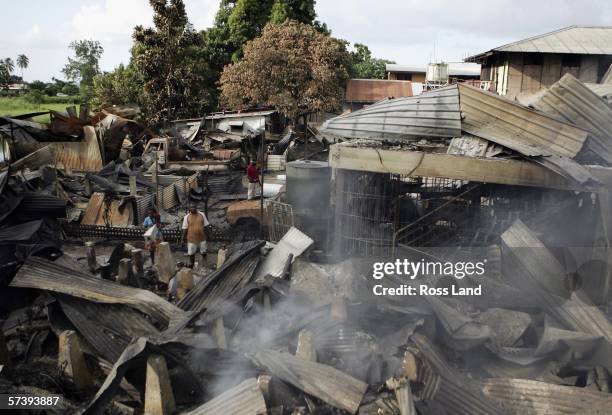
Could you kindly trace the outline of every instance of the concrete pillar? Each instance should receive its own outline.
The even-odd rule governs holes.
[[[133,279],[132,264],[132,260],[128,258],[124,258],[119,261],[117,281],[121,284],[126,285],[130,285],[130,283]]]
[[[169,415],[175,411],[175,402],[165,358],[162,356],[153,354],[148,357],[147,362],[144,412],[151,415]]]
[[[396,399],[400,415],[412,415],[417,413],[414,404],[414,399],[412,394],[409,381],[405,378],[390,378],[386,383],[387,388],[395,392]]]
[[[340,295],[335,296],[331,306],[331,318],[341,321],[346,321],[347,317],[346,301],[344,296]]]
[[[179,272],[178,276],[177,293],[177,298],[180,300],[186,295],[188,291],[192,289],[194,285],[194,281],[192,271],[190,268],[182,268]]]
[[[1,365],[0,371],[0,375],[5,375],[10,372],[12,368],[12,364],[9,352],[6,343],[3,330],[0,325],[0,367]]]
[[[402,375],[409,380],[414,381],[417,381],[418,369],[416,358],[410,351],[406,351],[404,355]]]
[[[131,251],[132,263],[133,263],[134,269],[138,275],[144,272],[144,257],[143,250],[141,249],[132,249]]]
[[[170,280],[176,273],[176,265],[173,254],[170,248],[170,244],[167,242],[161,242],[158,247],[156,251],[156,263],[155,265],[157,269],[158,279],[162,282],[167,284]]]
[[[90,391],[94,388],[93,380],[86,364],[84,356],[80,346],[78,335],[74,330],[66,330],[59,335],[59,344],[58,365],[68,376],[72,378],[74,384],[78,390],[83,392]]]
[[[132,196],[136,196],[137,194],[137,187],[136,176],[132,175],[133,176],[129,176],[129,181],[130,195]]]
[[[88,268],[91,272],[95,272],[96,271],[98,267],[96,254],[95,247],[95,243],[92,241],[88,241],[85,243],[87,254],[87,260]]]
[[[296,352],[296,356],[304,360],[311,361],[316,361],[316,351],[314,345],[313,336],[311,332],[307,330],[301,330],[299,333],[298,342]]]
[[[220,248],[218,251],[217,258],[217,262],[216,269],[219,269],[224,263],[226,259],[226,254],[227,250],[224,248]]]
[[[227,349],[227,344],[224,325],[222,317],[220,317],[215,320],[215,325],[213,329],[213,334],[219,348],[223,349]]]

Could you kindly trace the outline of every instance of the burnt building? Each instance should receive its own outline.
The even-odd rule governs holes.
[[[510,43],[471,57],[465,60],[481,63],[481,81],[492,83],[489,89],[513,99],[522,94],[536,92],[542,88],[551,86],[568,72],[584,83],[596,83],[601,81],[612,62],[612,27],[571,26],[559,30]]]

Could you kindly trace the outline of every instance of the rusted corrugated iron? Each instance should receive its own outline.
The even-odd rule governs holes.
[[[349,102],[375,102],[387,98],[391,98],[412,97],[413,93],[410,81],[387,80],[371,79],[350,79],[346,88],[345,100]]]
[[[132,206],[130,203],[124,205],[122,200],[112,200],[109,205],[108,210],[108,217],[105,217],[106,210],[105,201],[104,202],[105,196],[103,193],[93,193],[90,198],[82,219],[80,224],[87,225],[107,225],[118,227],[124,227],[133,224],[134,216]],[[108,224],[106,222],[108,219]]]
[[[72,170],[83,171],[98,171],[102,169],[103,165],[102,157],[96,134],[94,127],[88,126],[83,127],[84,133],[84,140],[77,142],[56,142],[51,144],[55,149],[57,166],[67,168]]]

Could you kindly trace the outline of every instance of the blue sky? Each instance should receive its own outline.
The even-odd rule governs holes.
[[[481,52],[508,42],[575,24],[588,25],[612,25],[612,0],[473,0],[469,1],[445,0],[318,0],[316,8],[320,19],[327,23],[336,37],[367,44],[376,56],[391,59],[402,64],[424,64],[433,59],[434,46],[437,60],[456,61],[470,54]],[[53,2],[43,1],[21,0],[4,3],[3,22],[0,26],[0,58],[13,57],[24,52],[30,59],[30,67],[23,73],[26,80],[49,80],[53,77],[62,77],[61,70],[69,53],[67,46],[71,40],[86,38],[100,40],[105,50],[101,63],[102,70],[110,70],[120,63],[128,61],[132,29],[136,24],[150,25],[152,13],[147,0],[58,0]],[[211,26],[220,0],[185,0],[189,18],[198,30]]]

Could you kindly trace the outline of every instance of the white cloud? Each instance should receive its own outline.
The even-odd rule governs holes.
[[[134,26],[141,24],[144,25],[150,25],[152,21],[152,10],[147,1],[143,0],[106,0],[102,3],[81,6],[72,18],[72,22],[71,39],[92,39],[99,40],[105,46],[117,43],[121,43],[127,46],[131,43],[131,36]]]

